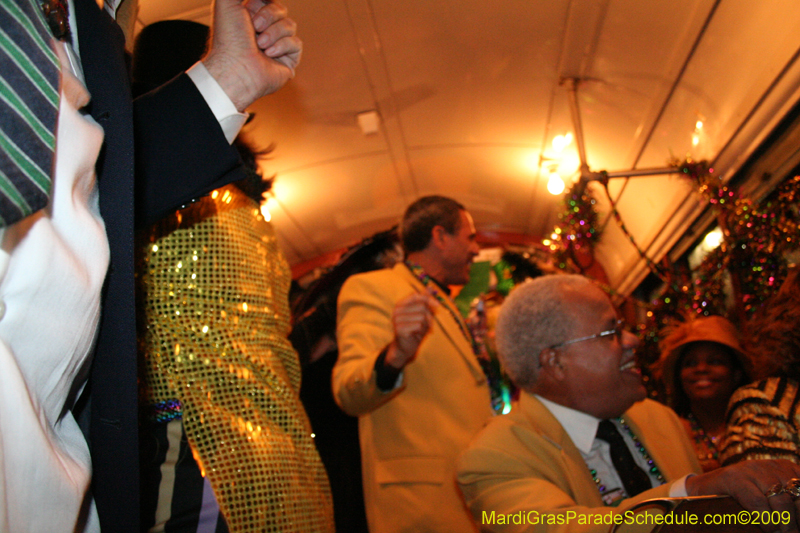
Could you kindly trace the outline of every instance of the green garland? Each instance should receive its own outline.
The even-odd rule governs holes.
[[[723,183],[706,161],[686,160],[672,162],[682,177],[691,182],[716,215],[724,235],[723,243],[707,255],[694,271],[681,270],[680,266],[662,267],[645,256],[628,231],[610,195],[611,210],[619,226],[646,262],[650,271],[664,281],[664,288],[656,298],[649,302],[633,302],[646,310],[646,321],[637,328],[641,341],[638,356],[653,395],[660,394],[649,373],[650,366],[658,360],[659,331],[675,321],[682,321],[694,315],[723,315],[740,324],[759,309],[783,282],[787,272],[787,254],[800,250],[800,176],[793,177],[782,184],[766,202],[756,205],[749,199],[739,197],[738,193]],[[543,242],[554,254],[558,268],[569,271],[583,271],[575,253],[580,250],[591,252],[600,235],[595,200],[584,183],[579,183],[565,194],[563,211],[551,237]],[[734,294],[733,307],[729,308],[732,285]],[[607,180],[600,180],[607,193]]]
[[[757,206],[749,199],[740,198],[736,192],[722,183],[704,162],[687,161],[680,164],[681,174],[692,182],[714,211],[723,230],[723,243],[708,254],[692,272],[682,271],[673,266],[669,279],[660,295],[649,303],[646,322],[640,328],[641,344],[637,354],[643,367],[648,368],[657,361],[660,353],[658,348],[659,332],[674,321],[684,321],[694,315],[723,315],[743,327],[746,320],[760,309],[786,278],[787,270],[787,254],[798,249],[800,182],[800,176],[793,177],[781,185],[769,200]],[[649,385],[652,395],[659,395],[663,392],[651,381]]]
[[[598,242],[601,236],[601,232],[598,225],[598,214],[596,208],[596,201],[584,183],[579,182],[569,189],[563,198],[563,210],[559,215],[559,222],[554,229],[550,239],[545,239],[544,244],[554,253],[558,267],[563,270],[574,270],[576,266],[580,268],[580,263],[575,252],[586,251],[591,255],[594,244]]]

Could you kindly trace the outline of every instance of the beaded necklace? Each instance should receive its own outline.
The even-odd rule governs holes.
[[[660,485],[663,485],[666,481],[653,459],[649,455],[646,449],[638,438],[633,432],[630,427],[622,417],[616,419],[622,428],[632,440],[637,450],[644,459],[649,467],[648,473],[652,475],[656,478]],[[598,476],[596,469],[589,469],[591,475],[594,482],[598,489],[603,500],[607,506],[615,506],[619,504],[621,499],[610,501],[605,497],[608,493],[608,489]]]
[[[436,290],[432,291],[435,298],[450,314],[459,327],[461,331],[472,347],[474,353],[478,354],[479,350],[474,339],[463,320],[454,310],[451,304],[445,298],[439,287],[438,283],[425,273],[421,266],[406,261],[405,264],[416,278],[426,287],[430,287],[432,282]]]
[[[425,272],[422,267],[416,264],[404,260],[404,263],[414,276],[427,288],[432,286],[436,289],[432,292],[436,299],[450,314],[454,321],[458,324],[459,328],[464,336],[470,344],[477,361],[487,379],[488,384],[490,391],[492,408],[497,412],[499,407],[496,407],[502,403],[502,397],[500,393],[500,385],[501,381],[500,377],[493,367],[479,344],[469,330],[465,322],[460,315],[455,309],[449,297],[446,298],[438,283]]]
[[[719,451],[717,447],[717,442],[718,438],[710,436],[706,433],[694,415],[690,411],[685,418],[690,422],[691,432],[698,458],[700,461],[719,460]],[[702,452],[704,447],[708,453]]]

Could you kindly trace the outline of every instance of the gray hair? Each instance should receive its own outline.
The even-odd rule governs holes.
[[[573,318],[573,310],[567,303],[564,297],[565,292],[585,292],[588,286],[595,286],[589,279],[579,275],[546,275],[527,282],[515,288],[501,306],[495,333],[499,358],[511,380],[522,390],[530,391],[538,380],[539,356],[541,352],[549,347],[568,340]]]

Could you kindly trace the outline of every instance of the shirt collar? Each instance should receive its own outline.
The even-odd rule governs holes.
[[[103,0],[103,6],[106,12],[114,19],[116,19],[116,12],[123,0]]]
[[[437,285],[442,292],[448,296],[452,297],[451,291],[449,286],[443,284],[437,280],[431,277],[430,279]]]
[[[538,395],[536,396],[541,402],[559,422],[579,451],[584,454],[588,454],[591,450],[600,420],[592,415],[560,405]]]
[[[426,273],[419,265],[414,264],[404,261],[404,263],[415,277],[417,277],[417,275],[413,268],[417,268],[429,279],[446,295],[452,297],[451,291],[450,287],[440,282],[431,276]]]

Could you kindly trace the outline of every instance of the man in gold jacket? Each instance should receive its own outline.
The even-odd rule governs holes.
[[[448,286],[467,283],[470,265],[478,250],[472,218],[460,204],[443,196],[422,197],[408,208],[402,220],[401,235],[407,260],[390,269],[353,276],[344,285],[339,296],[337,334],[340,355],[333,374],[334,397],[345,411],[359,419],[366,511],[370,532],[463,532],[476,531],[455,484],[455,460],[474,435],[492,415],[488,383],[477,360],[469,331],[449,296]]]
[[[788,511],[795,521],[796,506],[789,494],[777,493],[771,497],[764,496],[772,487],[784,487],[800,474],[800,468],[792,463],[763,461],[740,464],[738,469],[725,468],[703,475],[692,448],[677,416],[666,407],[645,398],[645,390],[633,354],[639,340],[621,327],[615,310],[605,293],[583,276],[555,275],[542,277],[518,287],[503,304],[495,333],[500,359],[513,382],[522,390],[519,405],[511,414],[491,421],[464,453],[458,465],[458,481],[474,517],[485,531],[522,532],[602,532],[611,529],[615,514],[621,523],[618,531],[651,531],[653,524],[639,526],[627,511],[644,499],[718,494],[733,496],[747,510]]]

